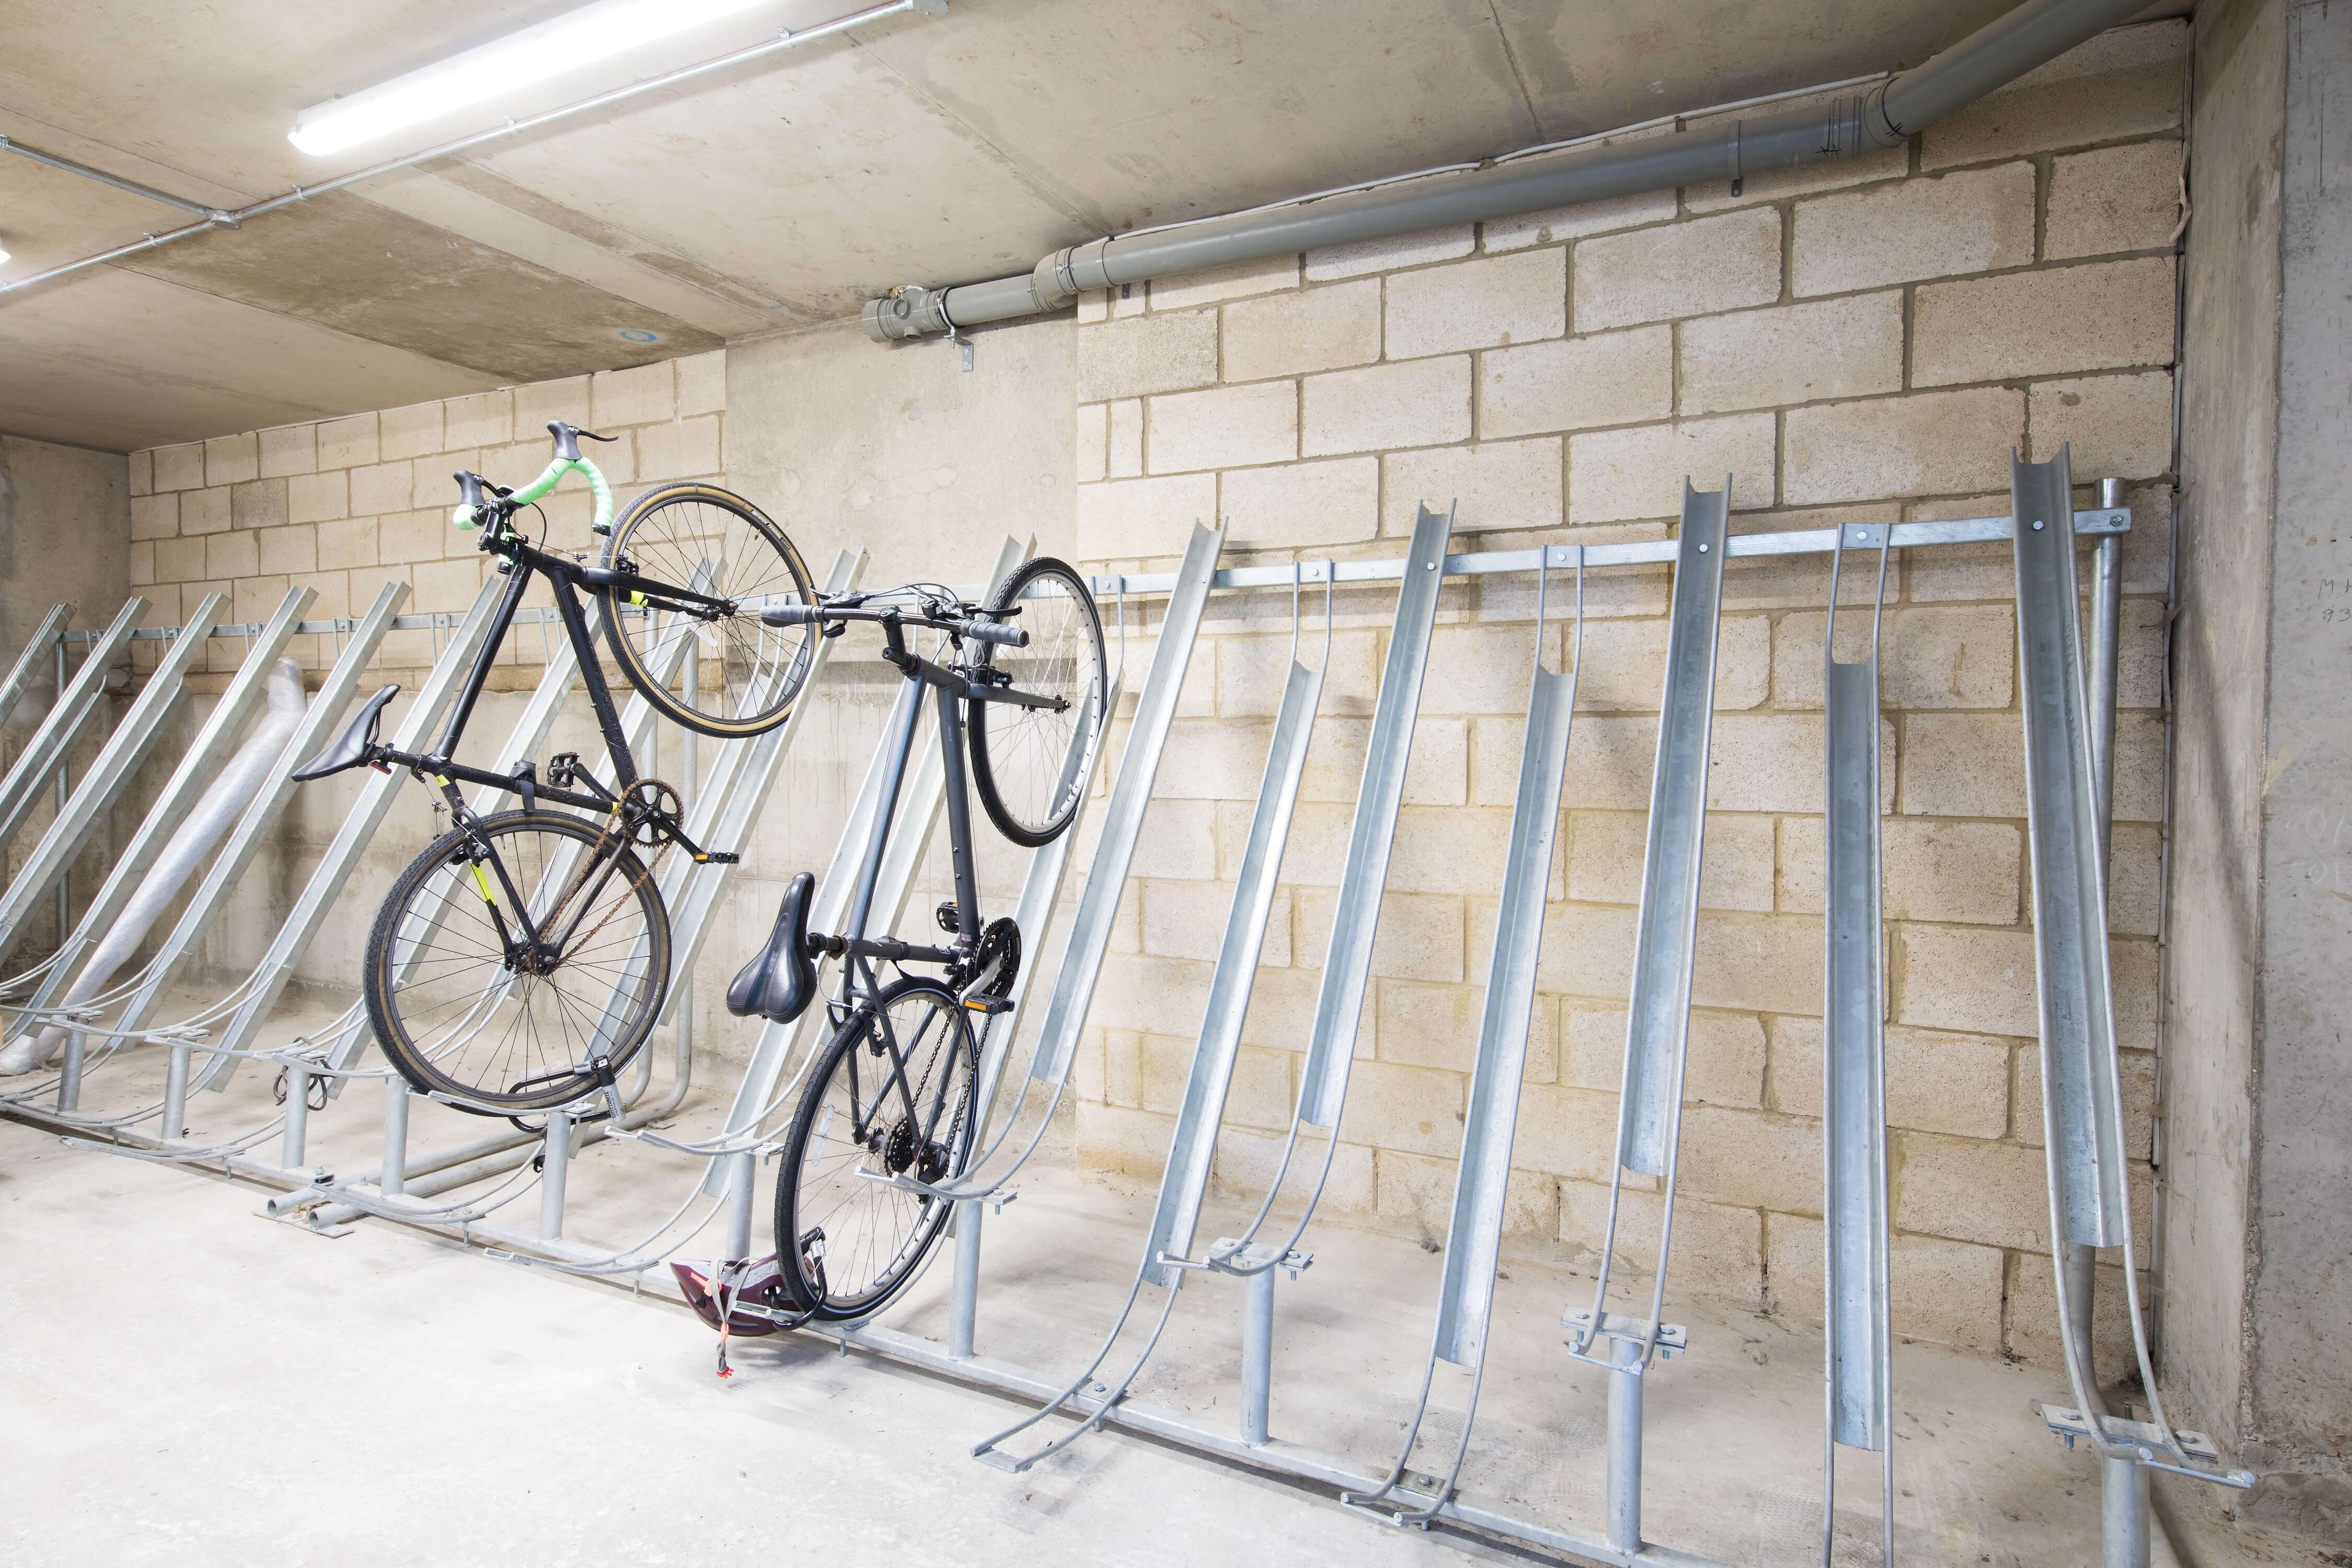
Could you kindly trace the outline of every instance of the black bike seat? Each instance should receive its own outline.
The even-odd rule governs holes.
[[[310,782],[369,762],[370,750],[377,744],[383,709],[401,689],[396,682],[383,687],[367,700],[336,740],[290,774],[294,782]]]
[[[814,900],[814,874],[804,871],[793,878],[783,896],[773,930],[766,945],[742,968],[729,987],[726,999],[729,1011],[738,1016],[760,1016],[776,1024],[790,1024],[803,1012],[816,993],[816,973],[806,945],[810,903]]]

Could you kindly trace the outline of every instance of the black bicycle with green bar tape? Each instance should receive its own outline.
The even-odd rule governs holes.
[[[362,766],[406,770],[436,788],[453,824],[401,872],[376,919],[364,954],[363,995],[374,1033],[389,1061],[418,1089],[479,1114],[506,1115],[564,1106],[610,1084],[651,1034],[670,984],[670,928],[655,874],[673,847],[703,864],[734,861],[689,839],[678,790],[639,773],[595,647],[582,595],[596,599],[607,647],[631,686],[658,712],[701,733],[733,739],[766,731],[788,718],[806,679],[820,631],[780,613],[816,603],[814,587],[791,540],[748,500],[698,482],[665,485],[636,498],[615,522],[609,482],[581,452],[579,439],[611,439],[556,421],[554,459],[530,484],[510,490],[467,471],[454,475],[463,498],[453,516],[509,579],[440,738],[429,752],[408,753],[379,740],[383,710],[400,687],[378,689],[334,742],[293,775],[308,781]],[[455,759],[503,641],[533,581],[549,584],[610,761],[608,785],[572,752],[494,773]],[[515,520],[577,470],[593,493],[600,559],[551,552],[525,537]],[[519,795],[521,809],[480,816],[464,799],[466,784]]]

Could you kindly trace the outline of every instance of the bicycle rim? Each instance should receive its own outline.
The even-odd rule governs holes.
[[[1102,635],[1095,603],[1078,574],[1059,561],[1041,557],[1022,566],[992,600],[992,609],[1020,608],[1011,623],[1029,634],[1025,647],[982,647],[984,661],[1023,691],[1061,701],[1058,710],[975,700],[968,705],[973,783],[989,817],[1008,839],[1032,848],[1055,838],[1072,821],[1083,784],[1083,755],[1102,719],[1106,678]]]
[[[814,586],[789,538],[749,501],[710,485],[667,485],[637,499],[616,524],[604,554],[606,566],[633,569],[646,578],[736,602],[737,610],[708,620],[668,613],[645,613],[618,594],[599,596],[600,611],[610,645],[631,684],[672,720],[705,734],[724,737],[751,734],[772,728],[787,717],[806,679],[819,635],[814,626],[770,627],[758,617],[761,605],[811,602]],[[678,640],[690,642],[691,679]]]
[[[856,1022],[836,1035],[803,1094],[782,1162],[775,1210],[780,1261],[803,1309],[827,1321],[860,1318],[879,1310],[911,1280],[944,1226],[950,1205],[859,1173],[890,1172],[936,1183],[961,1173],[971,1144],[974,1047],[969,1023],[952,994],[929,980],[904,980],[884,990],[870,1021]],[[905,1067],[903,1096],[892,1076],[893,1052],[872,1049],[877,1032],[886,1032]]]
[[[630,850],[599,860],[600,832],[576,818],[557,814],[516,812],[488,817],[477,836],[462,828],[445,834],[404,869],[374,922],[365,959],[365,999],[385,1056],[412,1085],[491,1113],[545,1109],[575,1100],[595,1085],[595,1058],[615,1070],[633,1058],[651,1031],[667,986],[670,960],[668,922],[647,868]],[[518,958],[507,937],[520,934],[496,867],[474,864],[478,845],[494,855],[536,919],[556,912],[545,934],[570,939],[549,962]]]

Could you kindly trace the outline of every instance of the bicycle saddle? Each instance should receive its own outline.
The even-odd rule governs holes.
[[[781,902],[778,917],[767,944],[742,968],[729,987],[726,1001],[730,1012],[738,1016],[760,1016],[777,1024],[790,1024],[804,1011],[816,992],[816,973],[806,945],[809,909],[814,895],[814,875],[804,870],[791,880]]]
[[[368,763],[370,751],[378,743],[383,710],[402,688],[396,683],[384,686],[370,698],[336,740],[289,775],[294,782],[310,782]]]

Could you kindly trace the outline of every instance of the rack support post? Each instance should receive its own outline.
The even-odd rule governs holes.
[[[77,1028],[69,1032],[63,1055],[58,1090],[57,1109],[62,1111],[73,1111],[79,1109],[79,1089],[83,1069],[86,1043],[85,1032]]]
[[[1610,1547],[1630,1554],[1641,1552],[1641,1504],[1643,1395],[1642,1365],[1646,1347],[1639,1341],[1612,1340],[1612,1355],[1620,1369],[1610,1373],[1607,1405],[1607,1537]]]
[[[966,1198],[954,1204],[953,1226],[954,1248],[950,1321],[950,1355],[958,1361],[970,1360],[974,1353],[974,1331],[982,1243],[983,1201]]]
[[[385,1196],[401,1195],[405,1190],[409,1090],[406,1081],[395,1076],[385,1078],[384,1131],[379,1192]]]
[[[306,1067],[289,1062],[286,1069],[285,1122],[281,1163],[289,1171],[299,1170],[305,1163],[309,1092],[311,1075]]]
[[[1268,1440],[1275,1272],[1270,1267],[1248,1277],[1245,1287],[1243,1311],[1241,1397],[1241,1435],[1244,1442],[1256,1447]]]
[[[171,1046],[166,1075],[162,1125],[159,1129],[160,1140],[167,1145],[178,1142],[184,1133],[185,1108],[191,1047],[185,1040],[175,1040]]]
[[[753,1151],[744,1150],[730,1157],[730,1171],[728,1190],[729,1199],[727,1258],[731,1260],[748,1260],[751,1255],[751,1236],[754,1214],[757,1158]]]
[[[572,1119],[566,1110],[549,1111],[542,1137],[539,1237],[544,1241],[562,1238],[571,1142]]]

